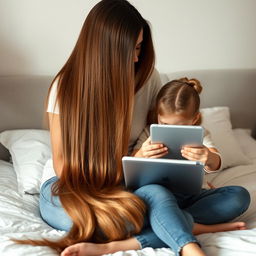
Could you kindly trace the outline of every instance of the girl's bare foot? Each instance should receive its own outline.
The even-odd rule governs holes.
[[[232,223],[225,223],[209,225],[199,224],[196,223],[194,226],[193,230],[193,234],[196,235],[207,233],[222,232],[226,231],[243,230],[247,229],[246,226],[245,222],[234,222]]]

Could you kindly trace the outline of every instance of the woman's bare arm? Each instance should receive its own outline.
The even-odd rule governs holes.
[[[58,114],[48,113],[49,122],[50,130],[51,143],[52,147],[53,161],[53,165],[55,172],[58,177],[61,175],[63,164],[63,154],[62,147],[61,132],[59,115]]]

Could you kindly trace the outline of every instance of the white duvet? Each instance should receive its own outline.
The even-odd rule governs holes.
[[[0,256],[10,256],[49,255],[58,255],[55,251],[47,247],[37,247],[26,245],[18,245],[9,240],[9,238],[28,238],[35,239],[43,237],[56,239],[65,233],[53,229],[43,222],[39,215],[38,206],[38,196],[26,195],[22,198],[18,192],[16,177],[14,170],[11,164],[0,160]],[[255,159],[252,165],[243,166],[239,166],[225,170],[218,174],[211,174],[208,178],[215,186],[234,185],[242,185],[250,191],[252,202],[248,211],[237,219],[247,222],[248,230],[225,232],[200,235],[198,237],[204,250],[208,256],[256,256],[256,163]],[[114,256],[135,256],[153,255],[160,256],[175,255],[170,249],[164,248],[158,249],[146,248],[139,251],[116,252]]]

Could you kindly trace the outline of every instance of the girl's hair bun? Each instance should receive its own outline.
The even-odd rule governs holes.
[[[186,77],[182,78],[180,78],[179,81],[180,81],[187,84],[189,86],[193,87],[198,93],[199,94],[200,94],[203,88],[202,87],[200,81],[194,78],[190,79],[189,79]]]

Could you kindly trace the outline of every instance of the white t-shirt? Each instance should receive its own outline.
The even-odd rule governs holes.
[[[155,69],[151,76],[143,87],[137,92],[135,96],[135,100],[130,138],[129,143],[129,153],[133,152],[133,148],[136,143],[139,136],[143,130],[146,126],[147,122],[147,116],[148,112],[152,109],[155,103],[156,97],[162,85],[158,71]],[[52,86],[49,97],[48,102],[47,112],[53,113],[55,114],[59,114],[59,107],[57,102],[56,104],[57,87],[58,83],[58,79],[56,79]],[[42,183],[55,175],[53,168],[49,168],[50,166],[44,171],[43,176]]]

